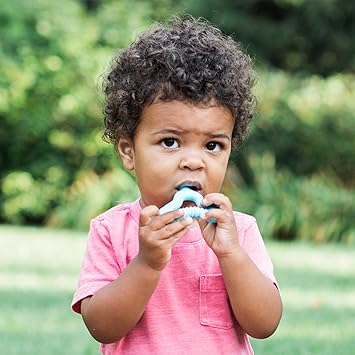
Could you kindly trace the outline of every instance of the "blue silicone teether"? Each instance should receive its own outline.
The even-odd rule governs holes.
[[[173,211],[178,209],[182,206],[185,201],[190,201],[195,202],[196,206],[182,208],[184,214],[180,219],[189,217],[194,218],[203,218],[208,209],[200,207],[201,201],[203,200],[203,196],[199,193],[187,187],[183,187],[175,193],[173,200],[168,203],[159,210],[160,214],[162,214]],[[210,219],[209,222],[215,222],[215,219]]]

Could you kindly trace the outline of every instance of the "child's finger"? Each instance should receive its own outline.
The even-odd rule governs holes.
[[[156,230],[163,228],[165,226],[170,224],[174,222],[174,223],[181,218],[184,214],[184,213],[181,209],[177,209],[179,210],[176,210],[159,215],[159,217],[154,220],[154,224],[153,228]]]
[[[140,212],[139,222],[141,226],[145,226],[148,225],[152,222],[153,218],[151,217],[159,215],[159,209],[155,206],[153,204],[142,209],[141,214]]]
[[[177,219],[181,218],[183,214],[183,211],[179,210],[169,212],[162,215],[160,215],[159,210],[156,206],[152,205],[144,208],[143,208],[141,212],[139,221],[141,226],[145,226],[149,224],[151,224],[152,230],[156,230],[161,228],[167,224],[172,222]]]
[[[171,243],[170,246],[172,246],[176,244],[188,231],[189,229],[189,225],[185,227],[185,228],[174,234],[169,237]]]
[[[232,206],[231,202],[228,197],[223,194],[219,193],[213,193],[206,195],[200,204],[204,207],[208,207],[212,205],[216,205],[219,209],[227,211],[232,211]]]
[[[161,230],[163,234],[163,239],[167,239],[172,237],[177,238],[179,238],[175,236],[180,236],[180,234],[184,231],[183,235],[186,231],[184,230],[189,227],[193,222],[193,218],[188,217],[179,221],[165,225]]]
[[[216,209],[211,209],[207,212],[206,213],[204,217],[204,220],[215,219],[218,225],[219,224],[220,225],[222,223],[229,222],[234,219],[232,211],[226,210],[221,209],[223,208],[214,208]]]

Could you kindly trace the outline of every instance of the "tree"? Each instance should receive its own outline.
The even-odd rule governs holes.
[[[301,72],[318,74],[325,76],[340,72],[355,72],[355,55],[353,39],[355,35],[355,2],[351,0],[328,0],[324,1],[286,0],[198,0],[192,1],[180,0],[179,4],[194,15],[204,17],[216,24],[227,33],[234,34],[236,38],[242,42],[258,63],[267,63],[272,66],[291,72]]]

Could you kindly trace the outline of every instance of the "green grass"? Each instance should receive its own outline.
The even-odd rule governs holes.
[[[267,245],[275,267],[275,272],[280,286],[284,307],[283,317],[276,333],[270,338],[266,340],[254,340],[253,344],[256,354],[292,354],[299,355],[318,354],[323,355],[346,354],[355,353],[355,248],[343,245],[317,245],[298,243],[284,244],[268,242]]]
[[[1,226],[0,232],[0,353],[6,355],[81,355],[98,354],[98,345],[88,334],[79,316],[73,313],[70,308],[71,297],[76,286],[76,282],[85,244],[85,235],[72,232],[59,232],[46,229],[11,227]]]
[[[88,334],[79,316],[71,312],[69,305],[74,290],[85,246],[85,235],[77,232],[6,226],[0,226],[0,353],[8,355],[68,355],[98,354],[98,345]],[[267,246],[273,260],[284,303],[284,315],[278,330],[271,338],[264,340],[252,340],[256,354],[266,355],[293,354],[297,355],[316,354],[325,355],[350,354],[355,347],[355,247],[336,245],[315,246],[310,244],[298,243],[287,244],[267,242]]]

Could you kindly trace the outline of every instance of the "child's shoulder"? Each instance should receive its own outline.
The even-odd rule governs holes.
[[[128,203],[126,204],[120,204],[116,205],[96,216],[94,219],[100,221],[110,218],[113,216],[123,215],[129,212],[130,204]]]
[[[96,216],[93,220],[98,222],[111,223],[109,224],[114,223],[116,224],[128,218],[133,218],[131,219],[136,220],[135,215],[139,211],[137,211],[139,208],[139,204],[138,200],[133,202],[120,204],[116,205],[100,214]]]
[[[238,225],[242,227],[245,229],[252,225],[256,223],[256,219],[254,216],[247,214],[243,212],[235,211],[233,211],[234,217]]]

